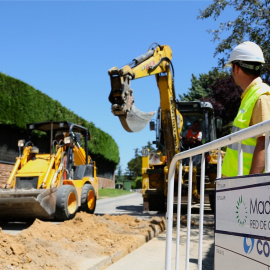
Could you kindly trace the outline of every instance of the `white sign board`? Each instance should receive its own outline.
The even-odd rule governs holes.
[[[232,269],[240,269],[244,264],[244,269],[270,269],[270,178],[270,174],[262,174],[260,175],[228,178],[216,181],[216,204],[215,227],[215,270]]]

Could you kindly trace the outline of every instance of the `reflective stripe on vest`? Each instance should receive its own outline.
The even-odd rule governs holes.
[[[246,144],[241,144],[241,148],[244,153],[246,153],[253,154],[255,149],[255,146],[245,145]],[[228,146],[229,149],[230,147],[230,149],[238,151],[238,143],[235,143]]]
[[[250,88],[248,92],[245,95],[241,103],[239,110],[235,119],[234,119],[232,132],[236,132],[245,128],[249,127],[250,122],[252,115],[253,109],[258,99],[262,94],[266,94],[270,95],[270,87],[263,83],[254,86]],[[223,162],[222,167],[222,174],[226,176],[237,176],[238,172],[238,142],[228,146],[226,152]],[[254,150],[257,142],[255,137],[241,141],[241,148],[243,152],[243,175],[249,174],[252,162]]]
[[[244,153],[246,153],[253,154],[255,149],[256,143],[256,139],[257,138],[253,137],[242,141],[241,144],[241,148]],[[230,145],[227,147],[230,148],[230,149],[238,151],[238,143],[234,143]],[[232,133],[242,130],[244,130],[243,129],[233,126],[232,131]]]

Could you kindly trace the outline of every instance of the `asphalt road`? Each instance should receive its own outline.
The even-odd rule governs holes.
[[[143,213],[143,201],[142,194],[140,193],[135,192],[130,194],[117,197],[101,199],[97,201],[97,205],[96,207],[95,214],[100,215],[104,214],[119,215],[129,215],[141,217],[146,217],[144,218],[155,216],[165,216],[165,213],[161,214],[155,211],[148,213]]]
[[[108,198],[100,199],[97,202],[95,213],[96,214],[111,214],[115,215],[119,214],[138,215],[142,213],[143,205],[142,194],[138,193],[135,192],[130,194],[117,197]]]

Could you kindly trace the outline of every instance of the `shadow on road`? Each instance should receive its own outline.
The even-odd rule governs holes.
[[[117,210],[121,210],[131,212],[135,212],[134,214],[142,213],[143,209],[143,205],[123,205],[125,206],[120,206],[116,207]]]
[[[115,215],[126,215],[144,217],[148,217],[150,218],[155,216],[164,217],[165,217],[165,212],[151,211],[147,212],[143,212],[143,204],[139,205],[126,205],[118,206],[117,205],[116,210],[120,212],[114,213],[112,214]],[[96,215],[104,215],[104,213],[101,213],[95,212]]]
[[[29,228],[33,223],[35,221],[19,222],[10,222],[0,221],[0,226],[2,229],[3,230],[7,230],[11,232],[11,233],[14,232],[14,233],[18,231],[18,232],[25,229]]]

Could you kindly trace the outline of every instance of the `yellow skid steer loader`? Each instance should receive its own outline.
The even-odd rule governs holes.
[[[36,218],[44,220],[54,219],[61,220],[65,220],[73,218],[77,211],[84,211],[90,213],[94,213],[98,194],[98,180],[96,174],[96,167],[95,163],[88,154],[88,150],[87,143],[90,138],[90,134],[89,130],[82,126],[65,121],[59,122],[51,122],[34,123],[26,125],[29,132],[29,141],[22,140],[18,141],[19,155],[7,182],[4,187],[0,191],[0,221],[13,220],[32,220]],[[34,146],[31,140],[31,136],[40,138]],[[81,137],[85,140],[81,144]]]

